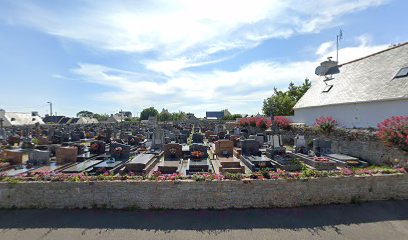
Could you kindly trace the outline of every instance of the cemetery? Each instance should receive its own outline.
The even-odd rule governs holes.
[[[137,183],[145,191],[156,191],[152,187],[160,189],[159,185],[163,183],[163,194],[172,195],[166,191],[200,191],[206,188],[213,192],[217,182],[225,182],[222,192],[232,186],[235,195],[236,188],[229,184],[236,182],[241,183],[238,188],[248,192],[247,184],[253,185],[263,196],[267,186],[260,183],[271,184],[279,190],[285,187],[292,188],[292,184],[300,184],[302,188],[311,184],[303,180],[311,181],[315,184],[333,184],[332,189],[344,183],[340,179],[357,179],[370,182],[361,184],[374,184],[370,181],[388,181],[388,177],[398,186],[408,181],[406,171],[408,158],[406,152],[396,147],[390,148],[381,144],[381,140],[363,130],[355,130],[352,134],[342,129],[335,129],[329,134],[322,134],[318,126],[311,128],[293,126],[289,129],[278,125],[279,121],[271,121],[272,118],[254,119],[242,119],[233,124],[228,125],[218,120],[198,120],[193,123],[185,122],[159,123],[119,123],[80,125],[46,125],[7,127],[1,128],[0,173],[0,189],[11,189],[9,184],[16,184],[24,189],[25,184],[46,184],[47,188],[52,185],[66,183],[66,194],[70,194],[71,184],[85,184],[93,182],[98,185],[81,185],[80,191],[88,192],[87,188],[98,188],[105,186],[107,192],[116,192],[110,187],[99,183]],[[391,162],[385,157],[383,161],[370,159],[371,151],[381,151],[383,155],[394,156]],[[359,155],[354,154],[354,145],[366,142],[365,146]],[[4,193],[0,193],[0,206],[7,206],[8,202],[4,198]],[[195,202],[193,208],[214,207]],[[399,190],[389,194],[397,198],[403,196]],[[332,199],[333,196],[327,196],[329,202],[340,202],[345,200]],[[266,126],[258,127],[252,122],[266,122]],[[126,185],[119,187],[118,194],[127,195],[119,190],[127,189]],[[252,201],[253,206],[265,206],[256,200]],[[384,196],[388,196],[385,188],[379,190]],[[172,182],[186,183],[182,185],[167,185]],[[273,201],[273,206],[287,206]],[[173,202],[173,207],[182,208],[187,206],[180,206]],[[111,202],[112,207],[124,206]],[[209,185],[198,182],[214,182]],[[305,205],[305,201],[299,203],[287,203]],[[133,192],[143,191],[131,188]],[[324,201],[320,198],[313,203]],[[143,185],[154,182],[155,185]],[[33,190],[24,190],[26,194]],[[237,207],[246,207],[238,203]],[[292,197],[297,194],[289,193]],[[120,185],[111,185],[115,188]]]

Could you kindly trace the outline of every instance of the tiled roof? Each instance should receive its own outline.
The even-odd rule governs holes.
[[[374,54],[340,65],[339,66],[340,73],[333,75],[334,79],[326,82],[333,86],[329,92],[322,92],[326,85],[323,81],[324,77],[320,77],[312,82],[312,86],[298,102],[294,108],[300,108],[315,107],[319,106],[360,102],[383,101],[388,100],[408,98],[408,76],[393,79],[401,68],[408,67],[408,42],[407,42]]]
[[[47,116],[43,118],[44,123],[57,123],[63,118],[65,117],[63,116]]]
[[[5,116],[9,122],[13,125],[32,125],[37,123],[42,124],[44,124],[43,120],[38,116],[32,116],[32,114],[30,113],[5,112]]]

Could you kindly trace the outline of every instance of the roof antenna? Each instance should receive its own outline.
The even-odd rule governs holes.
[[[338,64],[339,61],[338,55],[339,49],[339,42],[342,38],[343,36],[343,32],[341,28],[340,27],[339,34],[337,36],[336,49],[337,47],[337,55],[336,60]]]

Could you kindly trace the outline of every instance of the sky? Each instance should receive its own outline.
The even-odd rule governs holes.
[[[284,90],[291,81],[299,85],[307,78],[318,81],[314,71],[320,62],[331,56],[336,57],[336,37],[342,28],[343,36],[339,45],[339,62],[343,63],[385,49],[391,45],[407,41],[408,33],[402,24],[408,22],[408,0],[327,0],[323,1],[281,0],[190,0],[110,1],[42,0],[30,1],[0,0],[0,108],[10,111],[49,113],[48,102],[52,102],[54,114],[72,116],[82,110],[111,114],[123,110],[138,115],[144,108],[152,106],[159,110],[165,108],[172,112],[181,111],[194,113],[199,117],[205,116],[205,112],[227,109],[232,113],[255,114],[262,111],[262,101],[273,93],[274,87]]]

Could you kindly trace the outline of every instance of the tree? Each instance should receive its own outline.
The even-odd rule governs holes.
[[[150,117],[148,116],[155,116],[159,115],[158,111],[153,107],[148,107],[150,108],[143,109],[140,115],[140,120],[146,120]]]
[[[168,110],[163,108],[161,112],[160,112],[158,116],[158,120],[163,122],[168,121],[174,120],[172,118],[173,116]]]
[[[274,88],[274,92],[272,96],[268,98],[263,100],[263,113],[268,116],[271,114],[270,110],[273,103],[274,115],[277,116],[286,116],[293,115],[294,113],[293,107],[300,99],[311,86],[311,82],[306,78],[302,85],[296,86],[292,81],[289,85],[287,91],[281,91]]]
[[[86,110],[83,110],[79,112],[75,115],[78,117],[93,117],[94,114],[92,114],[94,113]]]
[[[109,116],[108,114],[99,114],[95,113],[94,115],[93,113],[93,118],[97,119],[99,121],[104,121],[108,120]]]
[[[187,115],[185,112],[179,111],[180,112],[176,112],[172,113],[172,120],[175,121],[179,121],[185,119]]]

